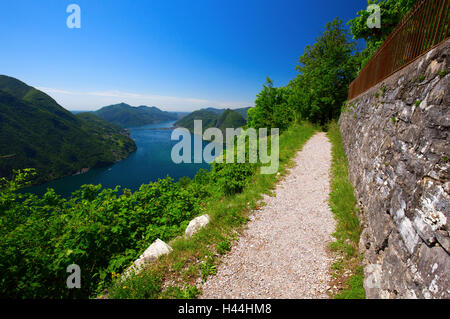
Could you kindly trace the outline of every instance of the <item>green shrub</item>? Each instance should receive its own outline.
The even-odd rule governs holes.
[[[219,242],[216,249],[218,254],[222,255],[231,250],[231,246],[229,241],[228,240],[224,240],[226,241]]]
[[[255,164],[245,163],[213,163],[211,172],[214,180],[225,195],[233,195],[241,192],[245,187],[254,173],[256,168]]]
[[[179,179],[178,184],[183,188],[185,188],[192,182],[190,178],[185,176]]]
[[[16,173],[16,177],[10,181],[3,179],[1,183],[0,202],[0,272],[2,276],[0,280],[0,298],[86,298],[96,294],[109,284],[112,273],[120,273],[147,247],[156,239],[168,240],[182,233],[190,220],[200,213],[200,202],[190,192],[168,178],[142,186],[135,194],[125,189],[119,196],[119,186],[114,189],[101,189],[100,185],[85,185],[68,199],[60,198],[51,188],[41,197],[30,194],[21,194],[15,191],[23,186],[32,174],[30,170]],[[67,289],[66,284],[67,275],[66,268],[71,264],[78,264],[81,269],[81,289]]]
[[[194,285],[190,286],[187,286],[183,289],[176,287],[171,286],[166,289],[166,290],[162,292],[162,298],[165,299],[195,299],[200,293],[199,289]]]
[[[190,298],[196,296],[197,292],[195,286],[186,286],[182,287],[180,283],[192,283],[200,278],[204,279],[217,271],[216,266],[220,260],[216,252],[224,252],[230,248],[230,240],[238,237],[237,230],[241,228],[243,223],[247,222],[249,209],[254,209],[264,193],[269,193],[278,179],[276,174],[270,175],[256,174],[252,177],[251,184],[244,189],[242,193],[226,198],[215,181],[213,172],[199,171],[188,188],[190,192],[202,185],[206,186],[211,194],[202,201],[201,205],[211,217],[212,221],[206,231],[200,231],[190,240],[182,239],[172,242],[173,252],[167,256],[162,258],[157,262],[150,265],[142,272],[147,272],[159,278],[165,278],[166,282],[153,289],[160,291],[150,298]],[[291,159],[299,148],[316,132],[317,127],[303,121],[302,125],[294,125],[280,135],[280,173],[284,172],[286,167],[292,164]],[[127,289],[121,289],[119,284],[108,290],[110,299],[121,298],[145,298],[146,282],[141,283],[142,278],[148,278],[137,275],[126,279],[133,282],[133,289],[129,289],[130,284],[126,284]],[[168,287],[162,290],[161,286]]]
[[[205,199],[211,196],[213,190],[213,186],[211,182],[211,175],[209,171],[204,169],[200,169],[196,174],[193,179],[191,183],[188,185],[187,189],[192,195],[200,200]]]
[[[122,278],[116,277],[113,281],[112,285],[109,287],[108,291],[110,295],[114,295],[114,298],[119,299],[126,299],[130,298],[139,299],[155,299],[161,291],[161,286],[162,280],[161,276],[154,272],[150,271],[144,271],[134,276],[130,276],[124,280]]]
[[[200,265],[201,272],[202,278],[203,281],[207,281],[206,280],[209,275],[213,275],[217,273],[217,268],[215,264],[214,265],[214,261],[210,256],[207,260]]]

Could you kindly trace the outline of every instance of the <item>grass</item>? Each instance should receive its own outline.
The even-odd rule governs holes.
[[[364,299],[365,297],[365,293],[364,289],[362,285],[364,278],[364,273],[363,268],[364,267],[360,266],[356,268],[355,273],[354,275],[348,278],[347,282],[348,288],[341,291],[333,297],[337,299]]]
[[[421,82],[420,83],[424,81],[425,80],[425,76],[424,75],[420,75],[419,77],[418,75],[417,82]]]
[[[196,298],[201,292],[196,287],[196,282],[206,280],[208,276],[215,274],[222,255],[230,251],[233,241],[238,239],[248,220],[248,214],[259,206],[263,194],[270,194],[280,177],[286,174],[286,169],[292,166],[292,157],[318,129],[307,123],[290,128],[280,136],[280,175],[266,175],[256,174],[253,178],[251,185],[245,188],[242,193],[231,196],[218,198],[210,198],[205,207],[205,212],[211,216],[211,223],[188,240],[180,237],[169,244],[174,248],[171,254],[163,256],[156,262],[147,266],[139,275],[131,276],[123,281],[117,279],[109,289],[109,298],[150,298],[183,299]],[[358,251],[358,245],[361,232],[356,201],[353,192],[353,188],[348,178],[348,166],[338,125],[334,121],[329,125],[327,134],[332,144],[332,172],[330,202],[330,207],[337,222],[337,228],[333,235],[336,239],[330,247],[339,257],[332,267],[332,285],[338,288],[329,296],[338,299],[365,299],[363,284],[363,269],[361,265],[361,257]]]
[[[358,251],[358,245],[361,232],[361,228],[358,217],[357,203],[353,191],[353,187],[350,182],[348,176],[348,169],[347,158],[345,153],[339,128],[336,122],[332,122],[329,126],[327,134],[332,144],[332,158],[330,204],[331,209],[337,222],[336,232],[332,234],[337,240],[331,244],[331,250],[338,254],[338,260],[332,265],[332,278],[331,287],[336,286],[339,290],[334,292],[329,296],[338,299],[361,299],[365,298],[365,292],[363,286],[363,271],[360,262],[361,257]]]
[[[285,175],[287,169],[293,165],[292,159],[295,154],[318,129],[309,123],[303,123],[299,125],[295,125],[280,135],[279,145],[280,165],[279,174],[267,175],[255,174],[249,186],[245,187],[242,193],[226,197],[214,195],[208,199],[204,207],[205,214],[209,214],[211,218],[211,223],[188,240],[181,237],[170,242],[173,250],[170,254],[160,257],[157,262],[150,264],[138,275],[133,275],[124,280],[116,279],[108,290],[108,298],[117,298],[124,299],[128,298],[139,299],[149,298],[153,299],[164,298],[196,298],[201,292],[194,286],[200,280],[205,280],[210,275],[215,274],[217,266],[222,255],[231,249],[232,242],[238,238],[248,220],[248,214],[262,204],[261,200],[263,194],[270,194],[280,177]]]

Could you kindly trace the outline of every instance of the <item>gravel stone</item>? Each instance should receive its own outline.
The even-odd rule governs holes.
[[[336,223],[328,204],[330,188],[329,181],[329,173],[331,165],[331,145],[324,133],[316,133],[295,156],[295,165],[277,185],[274,197],[265,196],[263,200],[267,205],[252,213],[246,229],[237,243],[233,245],[231,252],[223,257],[215,275],[209,277],[202,287],[203,292],[200,298],[207,299],[295,299],[328,298],[326,293],[331,278],[330,269],[333,258],[327,249],[332,239],[331,234],[335,231]]]

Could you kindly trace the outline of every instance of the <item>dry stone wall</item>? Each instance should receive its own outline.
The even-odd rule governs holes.
[[[360,243],[360,250],[365,254],[365,289],[368,298],[450,298],[450,186],[449,181],[450,161],[450,144],[449,137],[450,115],[449,71],[450,67],[450,39],[354,100],[348,102],[339,122],[349,166],[349,176],[361,206],[361,220],[364,227]]]

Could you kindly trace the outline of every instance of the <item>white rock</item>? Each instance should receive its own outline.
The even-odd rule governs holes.
[[[159,238],[152,243],[136,261],[134,261],[133,265],[126,270],[124,274],[126,279],[132,272],[139,273],[143,265],[147,263],[155,260],[159,257],[165,254],[169,254],[173,249]]]
[[[155,260],[160,256],[165,254],[169,254],[173,249],[167,244],[161,240],[157,239],[152,243],[136,261],[134,261],[133,265],[127,268],[123,274],[122,279],[129,277],[132,273],[137,274],[142,270],[142,266],[145,264]]]
[[[193,234],[200,230],[200,229],[204,227],[210,222],[210,218],[209,215],[206,214],[196,218],[191,221],[186,229],[185,234],[186,238],[189,238],[193,236]]]
[[[173,249],[167,244],[161,240],[160,239],[156,239],[144,252],[140,257],[139,259],[141,259],[145,262],[151,261],[155,260],[162,255],[169,254]]]

